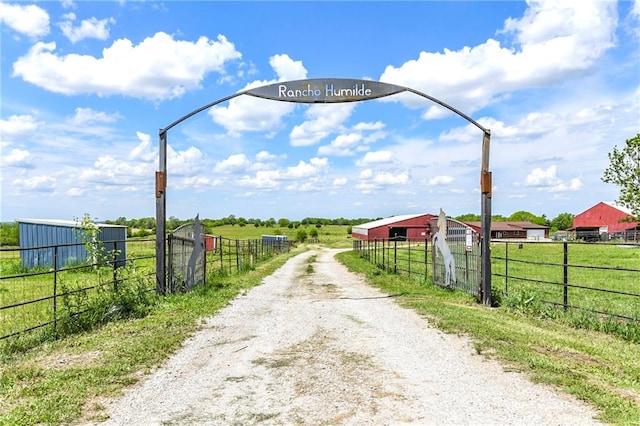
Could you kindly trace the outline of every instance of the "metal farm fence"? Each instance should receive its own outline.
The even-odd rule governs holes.
[[[257,239],[237,240],[225,238],[221,236],[214,237],[207,236],[206,245],[206,269],[208,274],[216,274],[229,275],[235,273],[253,269],[255,265],[276,255],[289,252],[294,243],[287,240],[271,240]]]
[[[60,253],[83,243],[36,247],[28,249],[0,247],[0,341],[38,330],[54,334],[58,332],[60,321],[70,316],[79,317],[87,312],[84,303],[97,296],[99,292],[115,291],[129,279],[142,280],[145,291],[156,292],[155,240],[128,240],[124,241],[109,241],[104,243],[104,251],[114,254],[113,258],[96,263],[90,260],[79,260],[74,263],[60,264]],[[217,274],[229,275],[249,270],[262,261],[290,250],[292,243],[287,241],[267,242],[260,240],[236,240],[219,237],[206,236],[206,252],[204,258],[208,277]],[[31,259],[34,251],[38,251],[39,259],[53,259],[51,264],[42,264],[36,267],[24,266],[24,259]],[[121,252],[115,248],[121,246],[126,243],[126,262],[116,255]],[[136,269],[134,277],[121,273],[126,265]],[[185,263],[190,260],[183,256]]]
[[[521,241],[493,241],[492,246],[492,288],[496,291],[501,291],[503,296],[514,298],[524,305],[537,302],[550,306],[558,307],[566,311],[571,310],[627,320],[640,321],[640,244],[621,243],[547,242]]]
[[[493,241],[491,245],[492,291],[495,297],[512,298],[512,303],[524,305],[534,303],[557,307],[561,309],[588,312],[596,315],[640,322],[640,244],[519,241]],[[436,257],[429,241],[400,241],[375,239],[370,241],[354,240],[353,248],[360,256],[384,270],[392,273],[416,278],[425,282],[433,282],[433,264],[437,273],[441,265],[430,260]],[[464,260],[457,259],[456,264],[458,282],[464,273]],[[458,286],[457,288],[477,295],[475,286],[471,285],[466,288]],[[469,271],[474,280],[478,275],[479,269],[472,267]]]
[[[149,292],[154,290],[155,279],[154,264],[155,255],[154,242],[150,240],[136,240],[134,241],[104,241],[101,250],[103,254],[100,259],[72,259],[61,254],[79,248],[83,243],[66,244],[28,248],[0,248],[0,340],[28,332],[51,327],[55,335],[60,320],[69,316],[80,316],[86,312],[86,302],[97,295],[101,291],[115,291],[130,279],[142,280]],[[135,267],[137,271],[134,277],[121,273],[126,265]],[[119,247],[126,243],[127,249],[127,258],[124,262],[119,256],[120,252]],[[37,266],[32,266],[31,262],[36,254],[40,262]]]
[[[431,282],[440,286],[461,290],[480,298],[479,244],[475,240],[476,249],[472,252],[465,249],[464,233],[463,238],[461,242],[452,242],[453,251],[452,256],[457,260],[453,266],[456,279],[452,279],[447,283],[444,278],[446,266],[441,255],[434,248],[429,239],[419,240],[397,240],[391,239],[353,240],[353,250],[363,258],[376,265],[381,269],[395,274],[402,275],[424,282]]]

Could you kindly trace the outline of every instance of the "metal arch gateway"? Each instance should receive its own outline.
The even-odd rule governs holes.
[[[194,115],[221,103],[243,95],[283,102],[306,103],[338,103],[362,101],[380,98],[404,92],[410,92],[436,103],[465,119],[483,132],[482,153],[480,181],[481,193],[481,272],[482,302],[491,306],[491,273],[490,250],[491,204],[491,174],[489,167],[490,130],[485,128],[470,117],[451,106],[431,96],[410,88],[376,81],[335,78],[320,78],[280,82],[242,91],[207,104],[185,115],[159,131],[159,169],[156,173],[155,183],[156,197],[156,291],[160,294],[166,293],[166,199],[167,177],[167,131]]]

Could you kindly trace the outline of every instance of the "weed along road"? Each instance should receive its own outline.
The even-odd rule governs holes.
[[[336,249],[315,249],[294,257],[259,285],[235,299],[215,317],[208,318],[202,329],[160,368],[126,392],[123,397],[108,404],[109,425],[201,424],[206,425],[246,424],[355,425],[413,424],[587,425],[598,424],[595,411],[571,397],[558,393],[551,388],[530,383],[521,373],[507,372],[496,362],[476,354],[471,344],[464,338],[440,332],[413,311],[400,307],[392,298],[367,285],[334,258]]]

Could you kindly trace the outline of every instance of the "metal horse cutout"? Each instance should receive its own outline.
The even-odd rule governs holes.
[[[448,288],[451,284],[451,279],[455,284],[456,280],[455,269],[456,269],[455,260],[446,240],[447,230],[447,220],[444,212],[441,208],[437,222],[437,230],[432,239],[432,243],[436,249],[436,256],[438,251],[443,258],[445,269],[445,284]]]

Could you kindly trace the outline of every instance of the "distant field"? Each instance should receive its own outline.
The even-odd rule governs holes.
[[[351,237],[347,232],[349,226],[343,225],[324,225],[318,228],[314,225],[301,226],[297,229],[293,228],[267,227],[256,227],[252,225],[248,225],[243,227],[237,226],[225,225],[223,226],[206,229],[207,234],[232,239],[259,239],[263,235],[286,235],[289,240],[295,240],[299,229],[305,230],[308,236],[311,229],[317,229],[318,231],[318,242],[331,246],[340,246],[351,247]],[[310,239],[306,242],[313,242]]]

